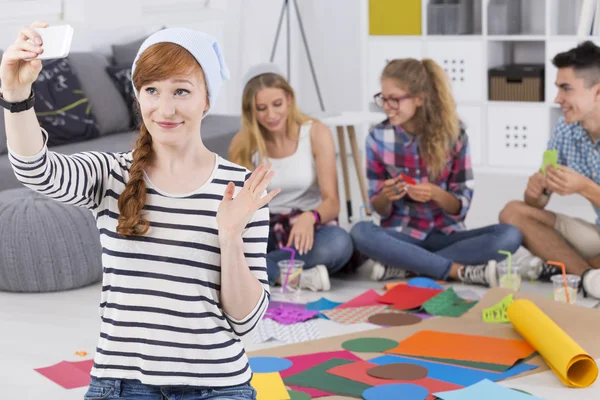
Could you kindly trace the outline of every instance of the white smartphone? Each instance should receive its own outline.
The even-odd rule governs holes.
[[[67,57],[70,50],[73,33],[73,28],[69,25],[59,25],[57,26],[50,26],[46,28],[34,28],[35,31],[38,32],[42,40],[42,46],[43,52],[35,58],[41,60],[58,59]]]

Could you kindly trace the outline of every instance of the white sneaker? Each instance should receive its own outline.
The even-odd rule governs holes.
[[[382,265],[381,263],[374,261],[371,276],[371,280],[376,281],[381,281],[391,279],[406,279],[408,274],[406,270]]]
[[[304,289],[308,289],[312,291],[329,291],[331,287],[327,268],[325,265],[319,264],[312,268],[303,270],[301,277],[300,284],[300,288]]]
[[[479,265],[466,265],[458,269],[458,277],[461,282],[468,284],[478,284],[490,287],[498,287],[498,281],[496,273],[497,262],[494,260],[490,260],[487,264]]]
[[[532,254],[529,250],[522,246],[511,256],[512,265],[518,265],[520,268],[520,273],[521,277],[526,278],[533,280],[537,280],[540,276],[544,262],[542,259]]]
[[[582,284],[583,284],[583,288],[588,295],[596,298],[600,299],[600,270],[592,270],[585,273],[585,275]]]

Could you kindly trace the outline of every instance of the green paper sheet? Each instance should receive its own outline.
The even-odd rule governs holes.
[[[497,364],[481,362],[469,361],[458,360],[452,359],[447,359],[431,357],[417,356],[411,355],[409,356],[405,355],[401,356],[412,358],[442,363],[460,366],[489,371],[498,372],[502,373],[506,371],[512,367],[521,363],[525,363],[533,358],[537,355],[537,351],[530,356],[512,365]]]
[[[459,317],[477,304],[477,301],[465,300],[458,296],[452,287],[451,287],[443,292],[432,298],[423,304],[423,309],[428,313],[432,315],[450,317]]]
[[[337,366],[354,363],[355,361],[334,358],[314,367],[284,378],[284,383],[288,385],[307,387],[341,395],[346,395],[354,397],[362,398],[362,393],[371,386],[331,374],[326,371]]]
[[[541,169],[543,174],[545,175],[547,166],[552,166],[556,168],[557,167],[558,159],[558,153],[556,149],[551,149],[553,150],[546,150],[543,154],[543,163]]]

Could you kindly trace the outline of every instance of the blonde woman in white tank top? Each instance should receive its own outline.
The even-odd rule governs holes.
[[[277,284],[279,280],[278,262],[290,258],[290,253],[280,247],[290,247],[296,249],[296,258],[305,261],[302,283],[303,288],[319,291],[330,289],[329,275],[343,268],[350,260],[354,251],[351,236],[337,224],[340,207],[337,178],[335,147],[331,132],[327,126],[301,113],[297,107],[293,90],[275,65],[270,63],[253,66],[245,76],[242,100],[242,129],[233,139],[229,153],[229,160],[252,170],[261,164],[270,163],[275,173],[271,184],[282,189],[277,197],[269,203],[270,225],[267,260],[267,273],[271,284]]]

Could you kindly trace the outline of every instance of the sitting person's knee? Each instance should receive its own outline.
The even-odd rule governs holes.
[[[523,201],[514,200],[507,203],[502,210],[499,215],[499,222],[506,224],[513,224],[521,216],[522,216],[524,211],[527,206]]]
[[[501,224],[502,230],[501,241],[504,245],[503,244],[504,249],[513,253],[522,245],[523,239],[522,234],[518,228],[512,225],[508,224]]]
[[[354,224],[350,231],[350,235],[353,240],[360,240],[360,239],[367,231],[372,223],[368,221],[361,221]]]

